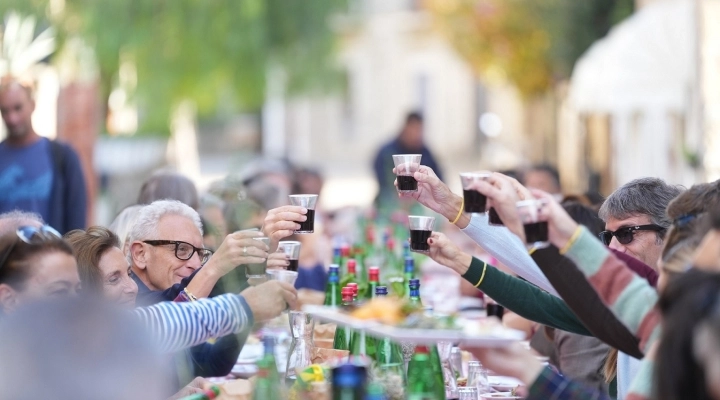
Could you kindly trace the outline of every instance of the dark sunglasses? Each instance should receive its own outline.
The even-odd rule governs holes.
[[[634,239],[634,235],[636,231],[648,231],[663,232],[667,229],[658,225],[652,224],[644,225],[625,227],[619,229],[615,231],[603,231],[599,233],[599,238],[605,245],[609,245],[614,236],[620,243],[624,245],[631,243]]]
[[[175,257],[184,261],[189,260],[196,252],[199,256],[203,266],[209,259],[213,252],[208,249],[196,247],[189,243],[181,241],[159,240],[147,240],[142,242],[154,246],[160,246],[175,245]]]
[[[40,227],[28,226],[21,226],[15,232],[17,237],[23,242],[27,244],[39,244],[45,242],[58,240],[62,238],[59,232],[50,226],[45,225]],[[4,266],[7,259],[14,249],[17,242],[15,242],[10,246],[8,247],[0,259],[0,269]]]

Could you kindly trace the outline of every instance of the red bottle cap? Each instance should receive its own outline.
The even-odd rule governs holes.
[[[349,259],[347,263],[347,267],[348,273],[356,274],[357,261],[353,259]]]
[[[391,251],[394,250],[395,246],[395,242],[394,239],[390,238],[387,241],[387,246]]]
[[[341,247],[341,253],[342,257],[348,257],[350,253],[350,246],[347,244],[343,244]]]
[[[375,266],[372,266],[368,268],[369,280],[375,282],[379,282],[379,277],[380,271],[379,267]]]
[[[347,287],[351,289],[353,295],[357,295],[358,291],[358,284],[353,282],[347,284]]]
[[[418,345],[415,347],[415,351],[416,353],[425,354],[429,354],[429,350],[427,346],[425,345]]]

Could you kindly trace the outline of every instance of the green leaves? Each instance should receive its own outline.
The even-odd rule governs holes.
[[[136,98],[140,107],[141,126],[146,130],[166,131],[170,110],[182,99],[191,99],[197,103],[199,116],[212,116],[220,109],[256,110],[263,104],[265,93],[265,79],[269,63],[279,63],[288,74],[288,95],[323,87],[332,71],[329,61],[335,40],[328,23],[329,16],[343,8],[345,0],[66,0],[62,13],[50,13],[50,0],[4,0],[0,6],[0,13],[13,9],[25,14],[33,14],[55,26],[61,37],[80,36],[95,49],[105,92],[109,91],[117,77],[122,55],[134,61],[138,78]]]

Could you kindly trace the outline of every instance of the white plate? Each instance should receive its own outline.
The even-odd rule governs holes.
[[[236,376],[234,377],[240,378],[247,379],[253,376],[258,372],[258,367],[254,364],[236,364],[231,371],[231,375]]]
[[[245,344],[242,348],[240,353],[238,357],[238,363],[254,363],[262,357],[264,353],[264,348],[261,342],[254,344]]]
[[[498,327],[488,332],[470,333],[459,330],[400,328],[382,324],[376,321],[358,320],[329,307],[305,305],[302,309],[318,320],[335,323],[339,325],[349,327],[355,330],[364,331],[376,336],[385,337],[398,341],[420,344],[435,344],[440,341],[459,343],[466,346],[475,347],[504,347],[525,338],[524,332]]]
[[[508,392],[523,384],[521,381],[513,377],[501,376],[488,376],[488,382],[491,387],[501,392]]]
[[[480,399],[483,400],[508,399],[522,399],[522,397],[516,396],[512,396],[512,392],[495,392],[497,393],[480,394]]]

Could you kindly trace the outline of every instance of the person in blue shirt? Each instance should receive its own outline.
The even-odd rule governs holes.
[[[0,84],[0,113],[7,129],[7,138],[0,143],[0,213],[16,210],[37,213],[51,226],[62,233],[86,227],[87,203],[87,195],[83,173],[77,153],[68,145],[39,136],[33,129],[31,118],[35,105],[30,89],[15,80],[9,79]]]
[[[423,116],[417,112],[411,112],[406,117],[404,127],[398,136],[391,141],[383,145],[379,150],[373,165],[375,174],[379,187],[379,191],[375,201],[376,206],[380,208],[391,207],[397,203],[398,198],[396,189],[394,185],[395,175],[393,172],[394,165],[392,155],[397,154],[422,154],[422,159],[421,164],[429,167],[433,169],[438,177],[442,180],[442,172],[437,162],[432,154],[423,141]]]

